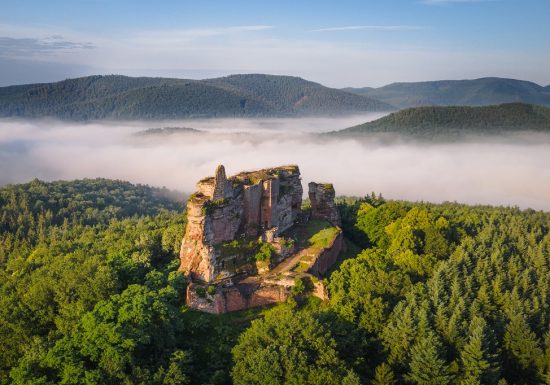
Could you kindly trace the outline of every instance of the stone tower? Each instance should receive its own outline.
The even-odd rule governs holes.
[[[335,204],[335,191],[333,185],[329,183],[320,183],[310,182],[308,186],[309,188],[309,197],[311,202],[312,212],[312,217],[318,219],[325,219],[336,226],[341,226],[341,219],[337,208]]]
[[[227,180],[224,165],[218,165],[216,169],[214,185],[214,189],[212,199],[214,201],[223,200],[226,196],[226,192]]]

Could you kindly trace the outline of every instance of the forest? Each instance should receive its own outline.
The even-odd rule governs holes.
[[[362,198],[342,197],[337,201],[349,250],[325,279],[330,297],[325,303],[307,296],[307,287],[285,303],[273,307],[217,316],[190,311],[185,304],[186,278],[177,271],[179,246],[185,227],[183,198],[162,189],[103,179],[90,179],[67,182],[34,182],[0,187],[0,384],[320,384],[434,384],[550,384],[550,213],[507,207],[469,206],[456,203],[437,204],[388,200],[373,193]]]
[[[535,104],[550,107],[550,86],[545,87],[533,82],[508,78],[490,77],[462,80],[444,80],[413,82],[398,82],[377,88],[366,87],[362,88],[345,88],[346,91],[371,97],[388,103],[401,109],[424,106],[478,106],[517,102]]]
[[[443,107],[437,106],[411,108],[395,112],[376,120],[342,130],[328,133],[332,137],[362,137],[372,134],[392,134],[415,139],[443,141],[485,136],[497,136],[510,133],[531,132],[550,133],[550,108],[541,106],[519,103],[503,104],[478,107],[450,106]]]
[[[136,77],[113,75],[102,76],[98,75],[65,80],[60,82],[0,87],[0,117],[53,117],[65,120],[81,121],[103,119],[170,119],[196,117],[298,116],[361,113],[373,111],[390,111],[396,108],[375,99],[327,87],[297,77],[253,74],[201,80]]]

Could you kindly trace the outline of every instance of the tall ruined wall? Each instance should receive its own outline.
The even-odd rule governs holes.
[[[328,270],[337,260],[340,253],[345,247],[344,242],[343,233],[340,231],[329,246],[328,246],[321,251],[310,268],[308,269],[308,273],[312,274],[318,277],[322,277]]]
[[[257,233],[261,223],[261,217],[260,215],[262,198],[263,184],[259,182],[253,185],[245,185],[244,188],[243,216],[244,226],[244,231],[247,236],[255,236]]]
[[[335,198],[335,191],[333,185],[328,183],[320,183],[310,182],[308,186],[309,188],[309,197],[311,202],[312,212],[312,218],[321,219],[325,219],[334,225],[341,226],[341,219],[334,200]]]
[[[245,285],[237,285],[226,288],[219,288],[215,294],[202,297],[197,294],[195,284],[192,283],[188,285],[186,296],[186,302],[191,305],[194,309],[214,314],[219,314],[278,303],[286,300],[290,295],[290,287],[286,287],[281,285],[254,285],[252,288]]]
[[[303,191],[298,166],[286,166],[250,172],[244,172],[226,179],[224,166],[218,166],[215,176],[197,182],[197,192],[192,195],[187,204],[187,212],[188,220],[186,232],[180,250],[180,270],[186,272],[194,279],[206,282],[213,282],[218,276],[226,277],[235,274],[234,267],[237,262],[236,258],[229,263],[223,260],[216,246],[226,242],[245,237],[257,237],[266,231],[277,234],[292,226],[300,213]],[[230,265],[233,271],[228,270]]]

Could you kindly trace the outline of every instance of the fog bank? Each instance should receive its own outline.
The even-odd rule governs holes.
[[[321,141],[312,137],[310,133],[336,130],[379,117],[379,115],[340,118],[224,120],[220,119],[170,122],[86,123],[82,124],[43,120],[0,120],[0,184],[26,182],[34,178],[47,180],[101,177],[126,180],[190,192],[194,191],[194,183],[204,176],[212,175],[217,164],[224,164],[229,175],[240,171],[293,163],[300,166],[304,185],[310,181],[333,182],[338,195],[364,195],[374,191],[388,198],[437,202],[447,201],[528,207],[550,211],[550,141],[542,141],[538,144],[491,143],[487,141],[456,144],[423,144],[402,142],[385,145],[373,140],[359,142],[352,139]],[[206,131],[201,134],[182,134],[140,137],[133,134],[147,128],[168,126],[190,127]]]

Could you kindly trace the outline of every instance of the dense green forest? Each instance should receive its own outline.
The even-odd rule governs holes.
[[[184,304],[185,278],[177,272],[179,244],[186,224],[182,204],[152,188],[105,180],[45,183],[36,180],[27,184],[0,188],[0,345],[0,384],[12,384],[438,384],[550,384],[550,213],[512,208],[389,201],[373,194],[364,198],[342,198],[338,200],[345,236],[359,254],[340,261],[326,281],[331,300],[324,302],[299,296],[273,308],[216,316],[189,311]]]
[[[146,119],[196,117],[294,116],[339,114],[394,110],[390,105],[374,99],[323,86],[297,77],[252,74],[248,75],[235,75],[222,78],[198,80],[159,78],[135,78],[115,75],[105,76],[92,76],[50,83],[0,87],[0,117],[52,117],[74,120],[109,119]]]
[[[550,108],[533,105],[516,103],[479,107],[424,107],[412,108],[393,113],[371,122],[366,123],[335,132],[328,133],[328,136],[340,137],[353,136],[363,136],[371,134],[396,134],[424,140],[449,140],[471,136],[495,135],[530,131],[550,133]]]
[[[550,106],[550,86],[544,87],[532,82],[511,79],[490,77],[470,80],[451,80],[399,83],[394,83],[378,88],[365,87],[361,88],[347,88],[343,90],[383,101],[399,108],[407,108],[425,106],[479,106],[518,102]]]

